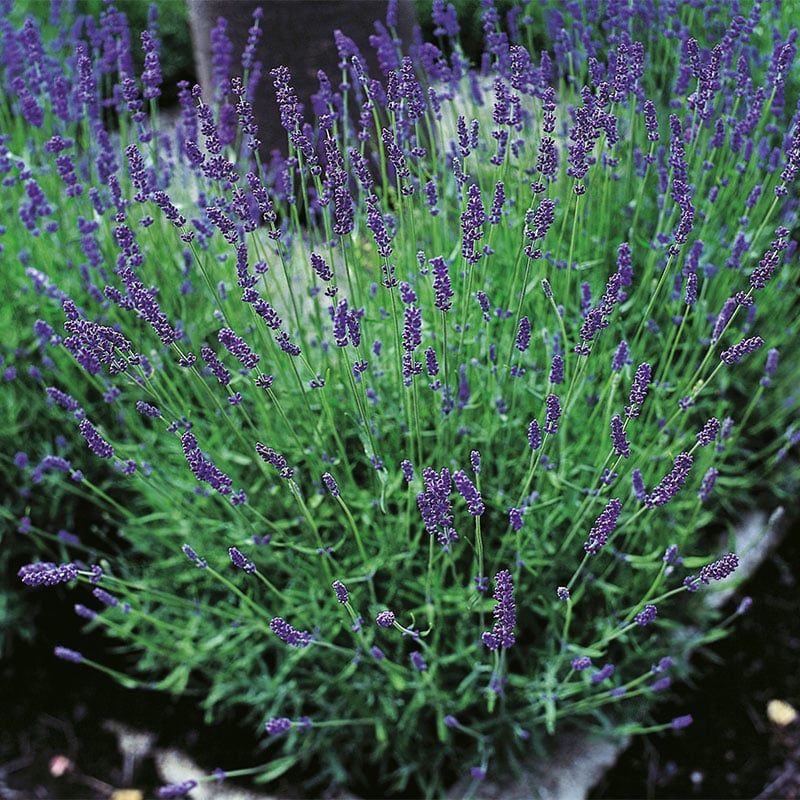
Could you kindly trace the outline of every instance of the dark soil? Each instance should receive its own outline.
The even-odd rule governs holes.
[[[800,576],[800,535],[791,529],[779,550],[759,571],[745,589],[756,600],[729,637],[713,647],[716,664],[707,659],[698,662],[698,676],[692,686],[676,687],[673,700],[658,709],[661,719],[691,713],[695,724],[680,732],[638,738],[590,795],[595,800],[619,798],[800,798],[800,720],[783,727],[768,720],[767,703],[780,699],[800,710],[800,607],[798,591]],[[57,660],[51,653],[55,644],[80,648],[96,636],[82,637],[77,631],[68,598],[49,590],[39,625],[40,633],[36,646],[17,646],[0,670],[0,799],[17,800],[42,798],[108,800],[116,788],[138,788],[144,797],[154,797],[161,781],[151,757],[142,757],[127,769],[114,735],[104,726],[110,718],[137,729],[159,731],[153,747],[173,746],[186,751],[207,769],[248,767],[260,761],[249,734],[230,725],[206,727],[190,702],[128,691],[88,668]]]

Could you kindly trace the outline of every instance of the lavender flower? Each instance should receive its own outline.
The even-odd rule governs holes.
[[[777,371],[779,352],[776,348],[771,348],[768,352],[764,370],[764,375],[760,381],[760,385],[766,388],[770,385],[772,379]]]
[[[410,659],[414,668],[418,671],[422,672],[428,669],[427,665],[420,651],[412,651],[410,654]]]
[[[692,724],[693,720],[692,715],[684,715],[674,718],[671,722],[671,727],[676,730],[679,730],[687,727]]]
[[[197,787],[198,782],[192,779],[188,779],[179,784],[168,784],[160,787],[158,791],[159,798],[178,798],[186,796],[193,789]]]
[[[764,340],[759,336],[744,339],[737,344],[727,349],[721,353],[720,358],[725,364],[733,364],[739,362],[747,355],[758,349],[764,344]]]
[[[58,646],[54,648],[54,655],[59,658],[76,663],[82,663],[83,659],[83,655],[79,652],[70,649],[65,647]]]
[[[79,424],[79,431],[86,441],[90,449],[100,458],[109,459],[113,458],[114,454],[114,449],[97,431],[91,423],[86,419],[82,419]]]
[[[715,439],[720,429],[721,424],[718,419],[712,417],[707,421],[702,430],[697,433],[696,438],[700,446],[706,446],[712,443]]]
[[[39,586],[50,586],[71,581],[78,577],[78,567],[72,563],[57,564],[50,562],[38,562],[23,566],[18,571],[18,575],[24,584],[32,587]]]
[[[470,453],[470,460],[473,471],[475,475],[479,474],[481,470],[481,458],[479,450],[472,450]]]
[[[561,408],[558,396],[551,393],[546,398],[546,412],[545,423],[543,428],[544,432],[551,435],[556,433],[558,429],[558,424],[561,414]]]
[[[537,420],[535,419],[530,422],[528,429],[528,439],[529,447],[534,451],[540,447],[542,439],[540,428]]]
[[[336,481],[333,477],[329,472],[325,472],[322,476],[322,480],[328,490],[333,497],[339,497],[339,488]]]
[[[709,584],[711,580],[719,581],[724,579],[731,575],[739,565],[739,561],[738,556],[734,553],[729,553],[721,558],[701,568],[699,575],[700,582],[704,584]]]
[[[627,440],[622,421],[619,415],[615,415],[610,421],[612,446],[617,457],[630,458],[630,446]]]
[[[659,507],[665,504],[676,495],[685,482],[694,460],[693,456],[688,453],[682,453],[675,457],[673,468],[644,499],[645,505],[649,508]]]
[[[713,467],[709,467],[702,480],[700,488],[698,492],[698,497],[702,503],[707,502],[713,490],[718,474],[718,470]]]
[[[496,602],[493,614],[496,621],[491,631],[483,632],[482,637],[483,642],[492,652],[500,647],[509,648],[515,643],[514,627],[516,623],[516,611],[513,596],[513,583],[510,571],[506,569],[499,572],[494,577],[495,585],[494,598]]]
[[[199,557],[197,553],[188,544],[184,544],[181,549],[184,554],[188,558],[195,563],[197,567],[203,569],[207,567],[207,562]]]
[[[333,587],[338,603],[344,604],[348,602],[348,592],[346,587],[341,580],[335,580],[332,584],[332,589]]]
[[[593,674],[590,679],[591,685],[598,685],[612,676],[616,668],[611,664],[605,664],[602,668]]]
[[[591,658],[584,656],[580,656],[572,659],[570,663],[571,668],[576,671],[581,671],[591,667],[592,663]]]
[[[453,526],[453,512],[449,497],[452,485],[452,479],[448,469],[444,468],[438,473],[433,468],[427,467],[422,470],[424,490],[417,495],[417,503],[427,532],[431,535],[436,535],[439,542],[445,548],[458,537]]]
[[[136,401],[135,407],[138,412],[144,416],[155,418],[161,418],[161,411],[156,407],[142,401]]]
[[[218,338],[221,344],[248,370],[255,368],[260,359],[259,355],[255,354],[243,340],[232,330],[228,328],[222,328],[218,334]]]
[[[311,637],[308,631],[299,631],[281,617],[274,617],[270,623],[270,629],[283,641],[291,646],[300,648],[304,648],[311,642]]]
[[[589,533],[587,540],[584,544],[584,551],[592,555],[596,555],[607,542],[609,537],[615,528],[622,508],[622,504],[618,498],[612,498],[601,513]]]
[[[481,496],[475,486],[467,475],[463,470],[457,470],[451,476],[457,490],[467,503],[469,514],[473,516],[478,516],[482,515],[485,509]]]
[[[657,609],[655,605],[651,604],[646,604],[641,612],[635,615],[634,620],[635,623],[640,626],[646,626],[652,623],[655,619],[657,615]]]
[[[229,557],[234,566],[250,574],[256,573],[256,565],[251,561],[237,548],[232,546],[228,550]]]
[[[642,405],[646,397],[649,384],[651,380],[651,367],[649,363],[645,362],[637,367],[630,393],[629,400],[629,405],[625,407],[625,414],[628,419],[638,417]]]
[[[376,618],[376,622],[380,627],[389,628],[395,624],[395,613],[389,610],[386,610],[379,613]]]
[[[292,726],[291,720],[287,718],[270,718],[265,724],[265,730],[268,735],[278,735],[286,732],[290,730]]]
[[[564,378],[564,361],[562,356],[558,354],[555,354],[552,359],[549,377],[549,383],[555,385],[563,384]]]
[[[528,316],[523,316],[520,320],[516,339],[515,346],[519,351],[523,352],[527,350],[530,343],[531,335],[531,325]]]

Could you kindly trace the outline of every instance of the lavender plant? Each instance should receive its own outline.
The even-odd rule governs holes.
[[[16,409],[47,403],[48,427],[66,439],[60,454],[42,437],[3,465],[8,485],[24,484],[28,507],[53,477],[90,502],[107,534],[88,543],[77,535],[48,550],[51,520],[7,520],[10,540],[40,547],[17,572],[26,586],[74,585],[75,612],[96,630],[138,653],[127,675],[64,644],[55,655],[112,673],[127,685],[196,695],[211,721],[233,708],[264,742],[269,761],[248,771],[264,781],[314,765],[304,789],[316,794],[332,782],[367,794],[438,794],[465,775],[470,788],[540,751],[563,724],[623,733],[682,728],[692,717],[662,720],[656,702],[687,669],[689,653],[725,629],[698,597],[735,573],[738,557],[700,534],[740,501],[756,469],[776,502],[789,490],[788,454],[796,441],[797,308],[795,179],[800,162],[799,113],[784,102],[795,61],[795,36],[777,15],[771,53],[752,43],[758,16],[729,15],[714,42],[695,7],[640,3],[628,18],[586,6],[590,24],[557,31],[550,51],[532,51],[533,3],[503,21],[489,0],[483,3],[484,58],[472,67],[462,52],[453,5],[433,2],[436,43],[397,41],[391,13],[373,36],[381,73],[373,76],[345,32],[335,32],[342,74],[322,75],[312,109],[300,109],[286,68],[253,62],[262,19],[256,14],[247,51],[234,61],[222,23],[214,33],[215,86],[180,86],[180,120],[170,127],[158,107],[161,81],[157,15],[140,37],[145,71],[131,71],[132,36],[123,14],[108,4],[99,23],[2,25],[3,58],[0,155],[3,257],[12,303],[4,306],[6,387]],[[289,152],[264,164],[252,109],[268,75],[277,94]],[[192,781],[163,789],[164,797],[190,793]]]

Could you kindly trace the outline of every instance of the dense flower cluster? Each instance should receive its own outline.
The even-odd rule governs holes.
[[[481,638],[486,647],[492,650],[511,647],[515,642],[514,628],[516,623],[516,608],[513,595],[514,587],[511,573],[507,570],[502,570],[495,575],[494,579],[495,585],[494,598],[496,602],[493,614],[496,621],[491,631],[484,632]]]

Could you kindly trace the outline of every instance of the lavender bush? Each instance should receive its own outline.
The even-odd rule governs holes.
[[[641,3],[632,11],[571,3],[568,26],[553,4],[528,3],[501,19],[490,0],[483,3],[484,57],[472,67],[463,55],[454,7],[434,1],[434,42],[398,43],[391,18],[375,24],[381,75],[368,74],[347,33],[336,31],[342,74],[321,77],[312,109],[299,109],[287,69],[253,61],[262,19],[256,14],[247,51],[234,59],[221,21],[214,33],[215,86],[180,86],[180,119],[170,126],[162,115],[158,19],[135,37],[118,9],[69,25],[56,2],[50,24],[2,22],[2,249],[10,303],[3,305],[5,401],[15,416],[3,462],[6,484],[23,488],[6,510],[6,535],[26,586],[74,584],[75,613],[134,654],[129,675],[65,645],[55,655],[113,673],[127,685],[196,695],[211,721],[232,710],[264,741],[268,761],[248,772],[267,782],[292,769],[316,795],[331,783],[369,794],[437,794],[466,775],[472,793],[484,777],[514,769],[565,723],[616,734],[684,727],[692,717],[663,720],[655,703],[688,668],[688,654],[726,628],[696,596],[736,571],[737,556],[701,534],[716,520],[733,520],[757,474],[772,503],[791,489],[797,367],[796,176],[800,161],[798,111],[790,105],[796,39],[775,5],[770,19],[737,7],[709,22],[693,4]],[[262,160],[252,108],[268,79],[277,92],[289,155]],[[45,500],[64,510],[75,495],[93,509],[94,531],[59,532]],[[534,52],[534,19],[549,24],[550,50]],[[134,76],[130,48],[142,44],[145,71]],[[192,781],[163,789],[165,797],[191,792]]]

